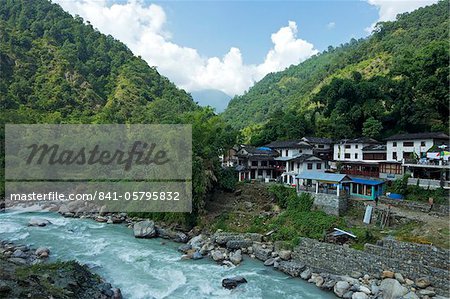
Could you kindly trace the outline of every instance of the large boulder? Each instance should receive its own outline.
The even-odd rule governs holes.
[[[50,254],[50,250],[48,248],[44,247],[38,247],[40,248],[36,249],[35,253],[38,258],[47,258],[49,255]]]
[[[245,283],[247,283],[247,280],[243,277],[239,276],[235,276],[235,277],[226,278],[222,280],[222,286],[228,289],[233,289],[235,288],[239,285]]]
[[[347,291],[350,287],[350,284],[346,281],[338,281],[335,285],[333,290],[336,295],[337,296],[341,298]]]
[[[142,221],[135,223],[133,227],[134,235],[137,238],[151,238],[156,237],[156,230],[154,222],[149,220],[144,220],[146,221]]]
[[[52,223],[49,220],[41,218],[31,218],[28,223],[28,226],[34,226],[43,227],[50,224]]]
[[[242,258],[241,250],[240,249],[233,252],[231,252],[229,258],[231,262],[235,265],[241,264]]]
[[[380,289],[383,293],[383,298],[386,299],[392,299],[399,298],[407,294],[408,293],[408,289],[400,284],[396,279],[388,278],[382,281],[380,285]]]
[[[280,250],[278,253],[279,257],[283,260],[290,260],[291,258],[291,253],[293,253],[289,250]]]
[[[224,260],[225,257],[222,251],[220,250],[215,250],[211,251],[211,256],[213,260],[217,262],[220,261]]]
[[[271,246],[268,246],[264,244],[258,242],[254,242],[252,247],[253,251],[253,253],[257,259],[262,260],[260,261],[265,261],[271,257],[272,250]]]
[[[190,248],[201,249],[203,245],[205,242],[205,237],[201,234],[196,236],[195,236],[189,240],[187,244],[188,244],[192,247]]]
[[[368,295],[363,292],[357,292],[353,293],[351,298],[354,299],[367,299],[369,298]]]
[[[254,243],[250,240],[230,240],[226,242],[226,247],[229,249],[233,249],[231,250],[237,249],[246,248],[253,245],[251,244]]]
[[[426,277],[420,277],[422,278],[418,278],[415,282],[415,285],[419,288],[425,288],[431,285],[431,284],[430,280]]]
[[[231,240],[247,240],[260,242],[262,240],[262,236],[261,234],[253,233],[241,233],[243,234],[238,233],[220,232],[216,232],[212,237],[213,242],[214,242],[222,246],[226,245],[227,242]]]

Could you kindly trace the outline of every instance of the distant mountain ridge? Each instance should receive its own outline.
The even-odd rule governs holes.
[[[213,89],[204,89],[206,90],[195,91],[191,92],[192,98],[193,96],[194,101],[198,102],[199,105],[204,106],[210,106],[214,108],[217,113],[220,113],[224,111],[232,97],[225,93],[219,90]]]
[[[329,129],[315,131],[322,123],[332,121],[339,123],[333,114],[339,114],[342,107],[336,104],[341,98],[350,101],[350,105],[341,111],[350,111],[355,105],[356,95],[343,92],[343,84],[352,89],[353,82],[362,82],[358,90],[364,89],[363,84],[376,85],[371,95],[362,93],[366,96],[376,98],[374,103],[390,103],[373,115],[366,113],[368,106],[362,110],[362,116],[354,122],[346,123],[347,127],[361,127],[350,134],[361,134],[362,124],[367,118],[373,117],[382,124],[384,131],[407,131],[448,130],[448,69],[449,1],[445,0],[433,5],[419,9],[413,12],[399,15],[396,21],[380,23],[374,33],[368,38],[357,40],[353,39],[348,43],[336,48],[330,46],[328,50],[283,71],[269,74],[243,95],[234,97],[222,115],[230,125],[240,129],[246,127],[256,130],[266,126],[277,113],[292,113],[296,116],[301,115],[311,127],[304,125],[306,132],[326,134]],[[435,77],[429,82],[418,80],[417,76]],[[404,93],[400,97],[394,94],[393,89],[403,89]],[[402,124],[396,129],[392,128],[396,119]],[[280,133],[271,137],[287,138]],[[426,90],[425,85],[429,85],[433,92]],[[448,61],[444,66],[445,53]],[[421,115],[412,115],[418,110]],[[395,100],[404,101],[402,105]],[[342,93],[336,94],[339,89]]]

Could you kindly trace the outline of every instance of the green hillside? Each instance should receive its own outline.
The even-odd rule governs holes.
[[[135,56],[124,44],[99,32],[79,17],[74,18],[59,6],[46,0],[0,0],[0,98],[2,109],[1,115],[2,123],[183,123],[192,124],[193,140],[193,214],[175,214],[169,213],[152,215],[152,219],[160,219],[182,223],[195,224],[197,214],[202,211],[206,194],[223,174],[217,158],[223,149],[231,147],[235,139],[232,131],[210,108],[200,108],[185,91],[179,89],[140,58]],[[0,155],[0,165],[4,165],[4,156]],[[0,167],[0,177],[3,178],[4,167]],[[0,184],[0,199],[3,192],[3,184]],[[0,139],[4,139],[2,129]]]
[[[156,69],[148,66],[146,62],[136,56],[122,43],[109,36],[101,34],[90,25],[85,25],[80,17],[74,18],[55,4],[41,0],[28,1],[2,0],[0,4],[0,47],[1,73],[0,92],[2,107],[6,108],[6,120],[26,122],[116,122],[123,123],[132,121],[153,122],[160,121],[170,114],[193,110],[197,107],[188,94],[179,89],[166,78],[159,75]]]
[[[379,23],[375,32],[367,39],[355,40],[336,48],[331,47],[326,51],[315,56],[298,65],[292,66],[281,72],[268,74],[264,79],[257,83],[245,94],[232,99],[223,116],[235,128],[246,128],[245,133],[246,137],[260,135],[261,131],[277,125],[275,118],[292,118],[294,122],[289,125],[302,127],[292,132],[265,132],[266,137],[257,136],[258,140],[272,138],[289,138],[301,133],[316,133],[329,136],[337,131],[349,136],[361,134],[363,125],[370,117],[382,125],[381,134],[398,131],[448,130],[448,87],[449,81],[448,70],[449,0],[411,12],[399,15],[396,21]],[[290,130],[289,126],[280,130]]]

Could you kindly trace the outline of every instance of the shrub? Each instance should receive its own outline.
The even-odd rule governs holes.
[[[287,208],[289,200],[293,200],[297,198],[297,196],[296,192],[294,188],[285,186],[281,184],[276,184],[269,187],[269,192],[274,196],[276,204],[277,204],[282,208]]]

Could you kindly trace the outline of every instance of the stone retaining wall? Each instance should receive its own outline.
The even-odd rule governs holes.
[[[450,275],[449,268],[449,251],[444,250],[440,250],[432,246],[424,245],[418,245],[392,240],[385,240],[382,246],[376,245],[366,244],[364,251],[356,250],[343,246],[327,243],[320,242],[316,240],[306,238],[302,238],[299,245],[295,248],[292,256],[296,260],[302,262],[318,271],[323,271],[335,274],[340,274],[344,275],[356,271],[376,276],[380,275],[383,270],[389,270],[400,273],[411,279],[416,279],[422,277],[428,277],[438,293],[449,296]]]
[[[334,194],[316,193],[310,193],[314,198],[313,204],[318,208],[326,213],[330,215],[334,215],[339,216],[345,213],[347,209],[347,203],[348,199],[346,196],[342,196],[338,197]]]
[[[447,215],[447,217],[450,213],[450,205],[448,205],[434,204],[431,210],[432,211],[430,211],[430,207],[428,203],[423,203],[414,201],[402,200],[396,200],[390,199],[386,197],[380,197],[379,203],[380,202],[381,203],[404,208],[417,211],[428,212],[432,212],[443,215]]]

